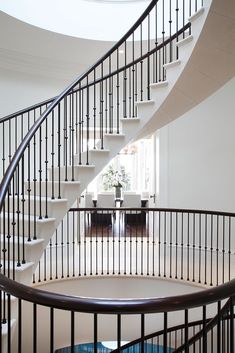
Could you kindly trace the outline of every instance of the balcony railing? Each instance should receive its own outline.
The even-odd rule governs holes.
[[[216,352],[234,353],[234,302],[235,286],[234,273],[234,241],[235,214],[197,210],[157,209],[144,208],[136,209],[117,208],[109,209],[91,209],[71,209],[47,247],[34,276],[34,282],[39,282],[57,279],[91,276],[142,276],[170,278],[203,286],[198,292],[180,296],[158,297],[144,299],[106,299],[73,297],[28,287],[0,275],[2,293],[2,313],[4,320],[1,329],[5,336],[2,341],[3,352],[55,352],[77,352],[78,345],[87,342],[94,352],[100,352],[100,341],[115,341],[117,348],[112,352],[162,352],[166,353],[173,352]],[[18,324],[12,320],[13,314],[18,314]],[[17,333],[13,336],[13,329]]]

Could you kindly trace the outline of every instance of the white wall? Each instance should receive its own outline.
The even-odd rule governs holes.
[[[235,211],[235,136],[235,102],[234,98],[235,86],[235,77],[222,88],[203,102],[177,120],[166,126],[160,130],[160,184],[159,201],[158,206],[165,207],[194,208],[199,208],[216,210]]]
[[[15,112],[19,110],[40,102],[49,98],[51,98],[60,93],[66,86],[65,81],[61,80],[54,79],[49,77],[42,77],[38,75],[28,74],[10,70],[0,69],[0,117],[3,117],[7,115]]]

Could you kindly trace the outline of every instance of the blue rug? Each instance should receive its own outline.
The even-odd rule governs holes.
[[[93,353],[94,351],[94,347],[93,343],[86,343],[84,344],[80,344],[75,346],[74,349],[74,353]],[[147,353],[163,353],[163,346],[162,346],[155,344],[145,343],[144,346],[144,352]],[[122,350],[123,353],[141,353],[141,344],[137,344],[129,348]],[[100,341],[97,345],[97,347],[98,353],[109,353],[113,350],[112,349],[106,348]],[[71,351],[70,347],[67,347],[56,350],[55,353],[71,353]],[[173,352],[173,348],[167,348],[167,353],[169,353]]]

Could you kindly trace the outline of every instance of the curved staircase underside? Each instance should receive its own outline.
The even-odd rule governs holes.
[[[160,108],[155,114],[155,118],[150,121],[138,135],[137,139],[148,135],[167,124],[173,121],[181,116],[204,100],[224,85],[235,76],[235,49],[234,45],[235,31],[235,2],[231,0],[224,1],[220,0],[213,0],[207,17],[204,25],[191,56],[184,70],[178,79],[173,89],[164,101]]]

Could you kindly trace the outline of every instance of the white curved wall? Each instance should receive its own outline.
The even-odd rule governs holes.
[[[234,98],[235,84],[235,78],[234,78],[210,97],[175,121],[162,128],[159,133],[160,139],[160,185],[159,206],[164,207],[207,209],[227,211],[235,212],[235,190],[234,186],[235,174],[235,165],[234,161],[235,141],[234,137],[235,125],[235,102]]]

